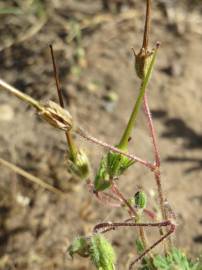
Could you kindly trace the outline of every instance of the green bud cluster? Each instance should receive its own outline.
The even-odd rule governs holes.
[[[99,270],[115,270],[115,268],[116,256],[112,246],[111,245],[102,235],[98,234],[94,236],[91,239],[90,256],[93,263],[96,267]]]
[[[109,242],[103,235],[99,234],[96,234],[91,237],[79,237],[74,240],[73,243],[69,246],[68,251],[69,255],[73,258],[74,254],[77,254],[83,257],[90,257],[90,258],[92,262],[98,270],[115,270],[116,256],[114,251],[113,248]]]

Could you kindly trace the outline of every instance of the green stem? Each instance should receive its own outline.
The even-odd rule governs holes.
[[[135,124],[140,107],[142,103],[143,98],[148,84],[149,82],[152,71],[155,61],[157,53],[157,50],[159,46],[157,46],[153,54],[152,59],[145,77],[142,81],[140,86],[139,93],[138,97],[136,101],[132,112],[130,117],[126,128],[123,134],[119,144],[118,143],[118,148],[123,150],[127,150],[128,144],[128,142]]]
[[[77,157],[78,150],[76,145],[73,140],[72,135],[70,132],[71,131],[64,133],[66,134],[66,138],[68,143],[70,156],[70,160],[73,162],[75,162]]]

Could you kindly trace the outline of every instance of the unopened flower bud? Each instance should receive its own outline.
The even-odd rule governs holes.
[[[96,267],[96,269],[103,270],[115,270],[116,256],[116,255],[112,246],[109,242],[104,236],[100,234],[95,234],[97,235],[92,236],[91,240],[90,253],[90,257],[93,263]]]
[[[69,169],[71,173],[72,173],[78,177],[82,179],[86,179],[89,175],[90,171],[90,167],[88,158],[84,151],[82,151],[81,149],[77,151],[76,156],[74,159],[75,160],[68,160]]]
[[[135,194],[134,199],[135,197],[135,206],[140,209],[144,209],[146,207],[147,201],[147,197],[145,193],[146,192],[140,191],[139,191]]]
[[[73,258],[74,255],[77,254],[83,257],[87,257],[89,256],[96,269],[103,270],[115,270],[116,256],[116,255],[112,246],[109,242],[103,235],[99,234],[95,234],[90,237],[87,237],[81,236],[75,239],[72,244],[68,247],[68,251],[69,255]]]
[[[70,256],[73,258],[74,255],[77,254],[81,256],[82,257],[88,257],[89,255],[89,240],[91,240],[83,236],[80,236],[76,238],[68,248],[68,250],[67,250]]]
[[[56,103],[52,101],[49,101],[48,104],[45,105],[42,111],[39,112],[39,113],[48,123],[57,128],[67,131],[71,130],[73,125],[72,121],[72,117],[68,111],[64,109]]]

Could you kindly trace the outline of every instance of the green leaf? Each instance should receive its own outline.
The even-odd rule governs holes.
[[[198,263],[194,263],[189,260],[186,255],[179,250],[178,249],[174,249],[166,256],[161,256],[159,255],[155,256],[154,261],[153,260],[155,267],[159,270],[197,270],[198,268]]]

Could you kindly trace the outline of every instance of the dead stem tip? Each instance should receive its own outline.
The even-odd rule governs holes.
[[[134,48],[132,47],[131,49],[134,55],[135,57],[136,55],[136,53]]]

